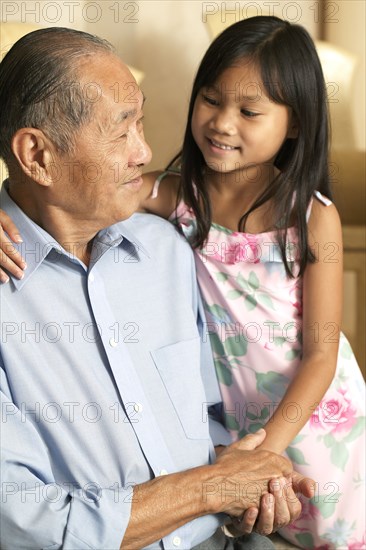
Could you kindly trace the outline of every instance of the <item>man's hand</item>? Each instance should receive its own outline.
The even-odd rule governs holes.
[[[233,518],[232,523],[227,526],[230,532],[235,536],[240,536],[244,534],[248,534],[254,531],[262,535],[268,535],[293,522],[301,514],[301,504],[296,496],[288,479],[284,478],[269,481],[270,493],[264,494],[261,498],[260,509],[252,508],[247,509],[241,518]]]
[[[310,498],[314,496],[315,488],[315,481],[300,474],[294,471],[289,478],[282,478],[271,480],[269,484],[270,493],[264,494],[261,499],[260,510],[253,508],[246,510],[241,519],[233,519],[233,522],[227,526],[228,530],[235,536],[251,533],[253,531],[263,535],[267,535],[295,521],[301,512],[301,504],[296,495],[300,493],[305,497]]]
[[[247,474],[247,482],[240,489],[238,485],[233,492],[236,497],[237,504],[243,503],[243,497],[254,498],[259,496],[259,502],[250,506],[241,515],[236,515],[235,511],[228,514],[232,517],[232,523],[226,527],[236,536],[248,534],[254,530],[260,534],[267,535],[294,521],[301,514],[301,504],[295,493],[300,493],[304,496],[309,498],[313,497],[315,484],[314,480],[305,477],[298,473],[293,471],[289,475],[283,476],[287,468],[291,469],[291,465],[288,461],[277,463],[277,455],[263,456],[255,449],[265,440],[265,433],[263,429],[255,434],[246,437],[225,449],[220,448],[216,462],[220,464],[221,460],[230,460],[232,449],[236,451],[237,460],[240,460],[240,452],[247,451],[245,459],[255,462],[259,470],[264,476],[256,477],[257,469],[251,465],[242,473]],[[221,497],[228,503],[234,478],[224,481],[224,488],[221,492]],[[275,476],[271,479],[266,479],[267,467],[274,468],[278,467],[283,468],[283,474]],[[272,461],[270,467],[268,463],[268,457]]]
[[[259,508],[262,495],[268,492],[268,484],[271,479],[290,476],[292,472],[292,464],[286,459],[269,451],[256,449],[263,441],[266,435],[264,430],[259,430],[256,434],[252,434],[232,444],[219,454],[216,462],[212,467],[212,477],[204,489],[204,495],[210,510],[214,513],[223,512],[234,517],[241,517],[248,508]]]

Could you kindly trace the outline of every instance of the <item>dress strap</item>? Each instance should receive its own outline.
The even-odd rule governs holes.
[[[320,201],[323,205],[328,206],[332,204],[332,201],[330,200],[318,191],[313,192],[313,196],[310,201],[307,210],[306,216],[306,220],[308,223],[311,214],[314,197]]]
[[[169,169],[164,171],[156,178],[156,179],[154,183],[150,198],[153,199],[157,198],[158,194],[159,187],[161,182],[167,175],[172,174],[179,175],[181,171],[174,169]]]
[[[314,194],[316,198],[326,206],[328,206],[332,204],[332,201],[318,191],[315,191]]]

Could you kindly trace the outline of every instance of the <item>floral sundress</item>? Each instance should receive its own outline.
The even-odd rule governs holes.
[[[255,234],[235,232],[213,223],[204,249],[195,252],[198,279],[206,312],[206,335],[210,338],[224,405],[224,421],[234,440],[256,431],[269,420],[295,374],[301,360],[302,348],[302,279],[287,277],[274,232]],[[316,493],[312,499],[302,499],[303,510],[299,519],[280,531],[281,536],[303,549],[339,549],[358,550],[366,548],[365,537],[365,383],[349,343],[341,333],[336,373],[330,387],[319,405],[315,407],[308,422],[287,448],[285,453],[298,472],[317,481]],[[197,229],[194,214],[183,201],[169,219],[178,225],[188,240]],[[288,236],[290,261],[296,254],[297,234],[290,228]],[[286,412],[289,422],[303,413],[297,403]],[[315,193],[316,199],[327,205],[332,203],[319,193]],[[156,196],[161,177],[152,192]],[[329,339],[334,330],[330,322]],[[318,329],[314,325],[314,338]]]

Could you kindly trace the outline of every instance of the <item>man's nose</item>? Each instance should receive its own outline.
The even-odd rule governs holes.
[[[152,152],[149,146],[146,141],[143,133],[135,132],[132,139],[131,146],[131,153],[129,159],[131,164],[136,165],[146,165],[150,163],[152,156]]]

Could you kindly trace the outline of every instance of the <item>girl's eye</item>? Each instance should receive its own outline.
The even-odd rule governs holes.
[[[243,109],[242,112],[246,117],[252,118],[258,116],[259,113],[257,113],[250,111],[246,109]]]
[[[203,100],[210,105],[212,105],[216,106],[220,103],[215,99],[206,95],[202,95]]]

